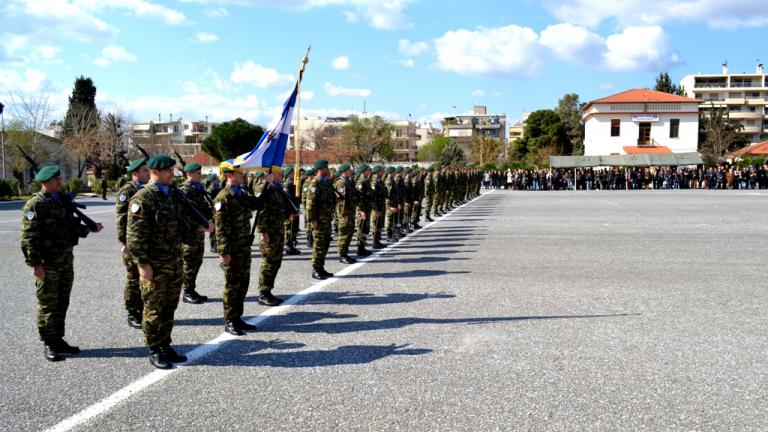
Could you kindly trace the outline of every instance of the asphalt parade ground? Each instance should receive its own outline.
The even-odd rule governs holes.
[[[488,193],[353,267],[337,263],[335,241],[331,246],[327,268],[338,277],[322,282],[312,280],[307,247],[300,241],[301,256],[285,258],[273,293],[287,299],[283,306],[269,309],[256,303],[259,256],[255,245],[251,288],[245,310],[247,321],[258,324],[258,330],[238,339],[223,333],[221,294],[223,275],[215,255],[206,250],[197,290],[212,299],[205,305],[179,304],[173,336],[175,349],[192,357],[187,364],[165,372],[151,367],[140,331],[127,327],[122,297],[124,271],[115,232],[114,201],[85,200],[89,214],[106,228],[88,237],[75,250],[75,282],[67,322],[67,340],[83,352],[60,363],[45,362],[35,328],[35,292],[31,268],[25,267],[19,245],[20,203],[0,203],[0,430],[157,431],[173,430],[314,431],[673,430],[765,430],[768,423],[768,193],[741,191],[494,192]]]

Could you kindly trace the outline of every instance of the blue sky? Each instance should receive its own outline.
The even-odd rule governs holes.
[[[723,60],[729,60],[732,72],[754,72],[757,58],[768,60],[768,1],[743,0],[736,5],[714,0],[657,1],[625,0],[464,1],[396,0],[4,0],[0,6],[0,100],[8,104],[9,94],[49,95],[54,119],[62,117],[74,78],[82,74],[93,78],[98,88],[98,104],[103,111],[120,111],[134,120],[157,119],[157,115],[220,121],[241,117],[263,125],[274,116],[291,87],[306,46],[313,45],[303,86],[302,114],[326,116],[361,112],[365,100],[369,111],[393,119],[439,120],[443,115],[470,111],[474,104],[486,104],[491,112],[503,112],[515,120],[525,111],[553,107],[564,93],[577,92],[585,102],[630,88],[652,86],[657,72],[668,71],[676,82],[688,73],[718,73]]]

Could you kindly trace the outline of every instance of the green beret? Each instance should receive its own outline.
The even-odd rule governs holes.
[[[172,158],[166,155],[155,155],[150,158],[147,164],[151,169],[159,169],[159,170],[171,168],[176,165],[176,161]]]
[[[398,173],[402,173],[403,172],[403,168],[402,166],[398,166],[396,169],[397,174]]]
[[[311,167],[307,169],[306,168],[305,175],[307,176],[311,176],[315,174],[316,173],[316,169],[312,167]]]
[[[351,167],[349,163],[342,163],[338,168],[337,172],[344,172],[350,169]]]
[[[434,172],[435,170],[434,166],[430,166],[428,169],[429,172]]]
[[[318,159],[314,164],[314,168],[319,169],[329,168],[328,167],[328,161],[324,159]]]
[[[288,165],[283,171],[283,174],[286,175],[287,175],[291,174],[294,170],[293,166],[292,165]]]
[[[201,170],[202,166],[198,163],[187,163],[183,168],[183,172],[186,173],[190,173],[196,171]]]
[[[371,171],[375,173],[382,170],[384,168],[380,165],[374,165],[371,169]]]
[[[44,167],[39,170],[34,179],[38,182],[45,182],[55,177],[60,176],[60,167],[57,165],[50,165]]]
[[[260,178],[264,176],[265,174],[265,172],[263,171],[259,171],[255,173],[255,178]]]
[[[386,173],[391,174],[396,172],[396,170],[394,166],[388,166],[386,169]]]
[[[357,170],[357,174],[360,175],[362,174],[370,168],[367,164],[364,163],[360,165]]]
[[[404,169],[404,171],[407,175],[408,174],[412,173],[412,171],[410,167],[408,167]]]
[[[128,165],[127,170],[128,173],[131,173],[139,169],[139,168],[147,163],[147,159],[145,158],[141,158],[136,160],[135,160]]]
[[[209,175],[208,175],[205,181],[206,181],[206,184],[209,184],[216,180],[218,180],[218,176],[214,173]]]

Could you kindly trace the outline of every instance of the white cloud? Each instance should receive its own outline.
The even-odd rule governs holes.
[[[15,70],[0,70],[0,86],[10,93],[32,94],[37,93],[45,89],[49,83],[47,76],[44,72],[34,69],[27,69],[21,74]]]
[[[399,62],[401,65],[407,68],[413,68],[415,65],[415,63],[413,59],[406,59]]]
[[[488,75],[499,74],[525,76],[530,76],[539,70],[542,63],[537,34],[532,29],[515,25],[509,25],[503,27],[473,30],[462,29],[454,31],[450,31],[434,41],[437,54],[437,65],[442,69],[462,74],[484,74]]]
[[[605,91],[610,90],[614,88],[614,85],[610,83],[601,83],[599,87],[600,89]]]
[[[222,7],[218,7],[218,8],[207,9],[205,12],[206,15],[211,18],[222,18],[228,16],[229,14],[228,10]]]
[[[134,55],[130,53],[123,47],[115,45],[110,45],[102,49],[102,57],[95,60],[92,62],[99,66],[104,67],[109,65],[114,62],[127,62],[132,63],[138,61],[138,58]]]
[[[761,0],[746,0],[736,3],[719,0],[687,0],[650,2],[643,0],[606,1],[602,0],[544,0],[543,5],[552,15],[561,20],[578,24],[595,27],[608,20],[613,20],[621,26],[645,26],[661,24],[668,22],[704,22],[712,28],[733,29],[744,27],[759,27],[768,25],[768,2]]]
[[[323,88],[326,93],[331,96],[339,96],[362,97],[369,97],[371,94],[371,90],[367,89],[353,88],[345,88],[336,86],[329,82],[326,82]]]
[[[398,44],[398,48],[400,53],[406,56],[418,56],[426,52],[429,48],[429,43],[425,41],[413,42],[406,39],[400,39]]]
[[[288,85],[292,83],[295,79],[292,75],[288,75],[280,74],[276,69],[268,68],[249,60],[242,64],[236,63],[233,71],[230,76],[231,81],[237,84],[249,84],[258,87],[264,88]]]
[[[590,31],[585,28],[568,23],[560,23],[562,24],[550,25],[540,33],[540,43],[551,50],[557,57],[570,62],[588,64],[598,58],[605,48],[605,43],[602,37]]]
[[[311,90],[307,90],[305,91],[301,91],[301,99],[302,103],[305,102],[309,102],[313,100],[315,95],[315,92]],[[275,99],[283,104],[294,90],[290,90],[277,95]]]
[[[670,48],[669,38],[660,26],[648,26],[646,27],[626,27],[622,33],[612,35],[606,38],[605,43],[607,50],[603,56],[605,66],[609,69],[622,71],[639,69],[651,71],[666,70],[683,62],[680,56]]]
[[[350,67],[350,61],[348,57],[346,56],[341,56],[336,58],[332,61],[332,65],[333,69],[340,70],[348,70]]]
[[[355,12],[351,11],[344,11],[342,12],[346,19],[348,23],[355,23],[359,21],[359,17]]]
[[[197,32],[195,35],[195,41],[199,43],[208,43],[213,42],[219,40],[219,38],[216,34],[205,32]]]
[[[479,89],[472,91],[471,95],[474,97],[485,97],[486,95],[486,94],[485,90]]]

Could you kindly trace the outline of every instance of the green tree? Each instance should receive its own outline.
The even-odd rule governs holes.
[[[465,165],[467,161],[467,158],[465,153],[461,146],[457,144],[454,140],[450,139],[449,140],[444,147],[441,152],[439,160],[440,164],[444,166],[450,166],[457,167]]]
[[[354,163],[369,163],[376,159],[391,160],[394,156],[394,149],[392,139],[394,129],[393,125],[379,116],[361,118],[354,115],[349,117],[349,122],[341,128],[339,141],[341,146],[340,160],[347,159]]]
[[[201,146],[202,150],[218,160],[223,161],[235,157],[252,150],[261,138],[264,133],[264,129],[260,126],[254,125],[243,119],[238,118],[229,122],[224,122],[213,128],[211,134],[201,142]]]
[[[417,159],[421,162],[433,162],[438,160],[447,143],[453,141],[449,138],[441,135],[437,135],[429,143],[423,146],[418,150]]]
[[[744,145],[744,138],[740,133],[743,128],[742,124],[729,118],[729,113],[727,107],[717,107],[711,102],[710,107],[707,113],[701,112],[699,122],[699,149],[710,163],[721,163],[726,152]]]
[[[501,152],[503,145],[502,139],[482,136],[475,136],[472,141],[470,148],[473,162],[480,164],[491,163],[495,164],[496,160]]]
[[[673,83],[668,73],[666,72],[661,72],[656,78],[655,83],[654,90],[681,96],[685,96],[685,89],[681,86],[679,86]]]
[[[572,155],[583,155],[584,151],[584,136],[585,130],[582,115],[585,104],[580,102],[579,95],[574,93],[570,93],[563,96],[558,102],[558,106],[555,110],[565,124],[565,130],[572,147]]]
[[[99,115],[95,100],[97,91],[95,84],[91,78],[82,76],[76,78],[72,92],[69,98],[69,103],[63,125],[63,137],[66,138],[84,130],[92,130],[98,128],[99,124]]]
[[[566,125],[558,114],[552,110],[540,110],[531,113],[526,122],[523,139],[519,139],[514,143],[513,154],[518,160],[541,165],[548,163],[549,156],[556,155],[571,155],[574,149],[566,131]]]

